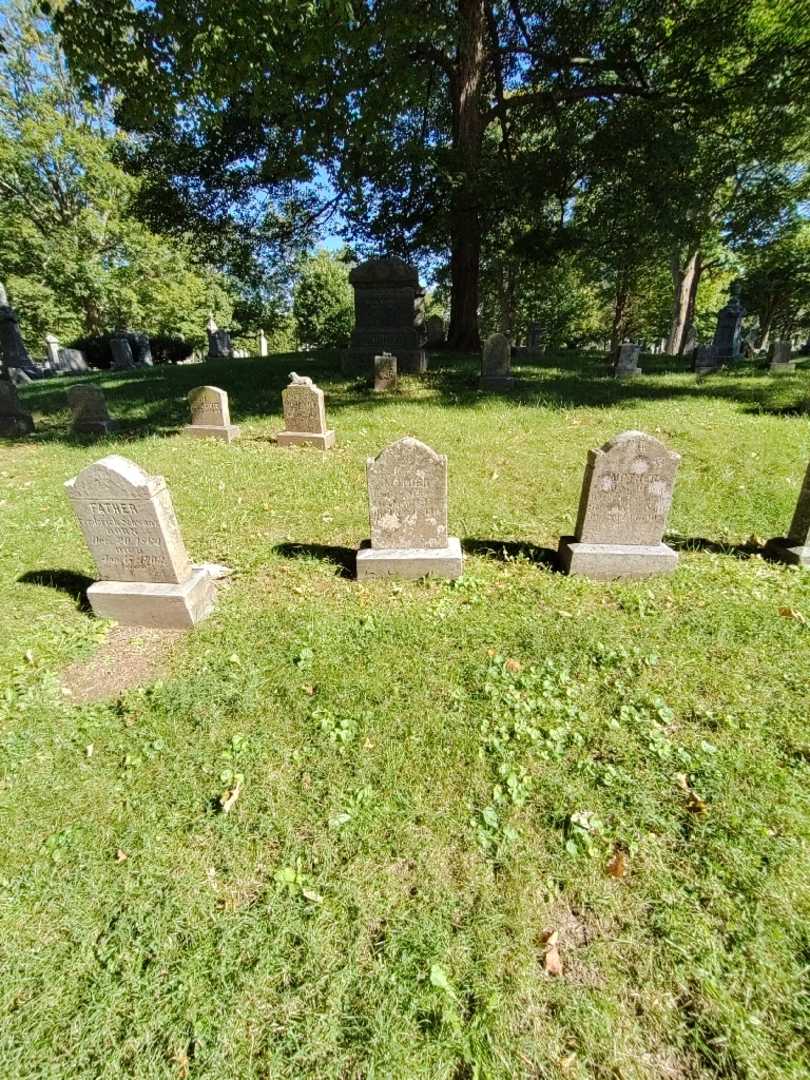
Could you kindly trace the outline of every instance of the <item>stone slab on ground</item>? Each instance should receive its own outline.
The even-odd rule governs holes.
[[[98,617],[112,619],[124,625],[181,629],[191,627],[209,615],[215,604],[215,584],[206,567],[193,567],[190,577],[180,584],[122,581],[99,581],[88,587],[87,596],[93,610]]]
[[[591,544],[577,541],[575,537],[561,537],[559,552],[561,568],[569,575],[586,577],[596,580],[608,580],[622,578],[640,578],[673,572],[678,565],[678,554],[664,543],[652,545]]]
[[[447,546],[440,548],[381,548],[361,547],[357,554],[356,569],[357,579],[361,581],[384,578],[415,579],[430,576],[452,579],[460,577],[463,571],[463,555],[459,538],[449,536],[447,540]]]
[[[298,445],[303,446],[312,446],[322,450],[327,450],[335,446],[336,438],[334,430],[328,430],[322,433],[285,431],[277,433],[277,445],[284,446]]]

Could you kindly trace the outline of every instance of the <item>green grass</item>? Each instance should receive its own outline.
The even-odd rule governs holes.
[[[328,358],[275,358],[98,377],[123,433],[99,443],[67,437],[63,382],[31,386],[22,393],[38,420],[38,435],[0,447],[0,664],[0,1076],[15,1077],[274,1077],[806,1078],[810,1065],[810,814],[810,624],[810,600],[810,574],[763,562],[756,540],[785,533],[810,453],[809,374],[776,378],[746,369],[697,384],[693,375],[658,369],[632,384],[606,379],[597,359],[571,353],[525,369],[513,395],[479,396],[471,360],[443,359],[429,377],[384,400],[336,374]],[[61,693],[58,672],[93,653],[109,628],[81,611],[75,592],[93,569],[63,491],[63,480],[113,450],[167,477],[191,557],[230,564],[237,572],[211,618],[177,644],[166,678],[106,703],[77,706]],[[547,554],[573,525],[586,452],[628,427],[650,431],[683,455],[669,530],[682,555],[676,575],[638,584],[594,584],[554,573]],[[458,583],[356,583],[341,569],[368,530],[364,459],[406,433],[450,455],[450,529],[466,543],[465,577]],[[290,367],[318,378],[339,443],[336,451],[280,450],[267,437],[281,426],[279,393]],[[187,389],[204,381],[225,387],[244,438],[231,446],[182,438]],[[228,772],[244,776],[240,799],[227,817],[216,809]],[[545,936],[558,930],[562,976],[545,973]],[[62,571],[63,590],[36,584],[39,571]],[[606,872],[616,850],[627,854],[623,878]]]

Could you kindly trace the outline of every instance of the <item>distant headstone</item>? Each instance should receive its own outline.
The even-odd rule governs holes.
[[[444,344],[446,337],[446,325],[444,319],[440,316],[435,314],[428,317],[425,322],[425,327],[427,338],[427,346],[435,348]]]
[[[642,345],[623,341],[619,348],[614,369],[614,376],[619,379],[636,377],[643,373],[638,363]]]
[[[110,341],[110,347],[112,355],[111,370],[119,371],[124,370],[130,370],[135,368],[135,362],[129,337],[125,332],[111,336]]]
[[[739,299],[739,285],[735,283],[731,286],[729,300],[717,315],[717,325],[712,343],[720,362],[732,362],[740,358],[742,354],[741,341],[741,326],[745,311]]]
[[[723,363],[713,345],[700,345],[696,347],[694,358],[694,370],[697,375],[704,375],[721,370]]]
[[[0,436],[7,437],[15,437],[32,433],[34,429],[34,423],[32,415],[24,410],[21,406],[15,385],[10,380],[0,379]]]
[[[775,340],[773,344],[770,361],[770,370],[771,374],[791,373],[795,371],[795,362],[792,358],[791,347],[791,342],[787,340]]]
[[[42,369],[32,362],[23,341],[16,313],[9,303],[5,289],[0,283],[0,379],[3,373],[15,368],[26,373],[30,379],[38,379],[44,376]]]
[[[564,572],[595,579],[634,578],[675,570],[679,557],[663,540],[680,455],[669,450],[655,438],[638,431],[627,431],[615,437],[601,448],[589,452],[574,537],[561,537],[559,555]]]
[[[810,567],[810,466],[808,466],[787,537],[772,538],[766,543],[766,555],[776,561],[803,567]]]
[[[207,326],[208,348],[207,359],[231,359],[233,356],[233,348],[229,332],[218,328],[213,316],[210,314]]]
[[[136,367],[148,367],[154,365],[149,336],[144,333],[138,333],[130,332],[128,335],[134,363]]]
[[[55,335],[47,334],[45,338],[47,357],[47,361],[52,371],[60,371],[60,359],[59,355],[60,351],[59,341]]]
[[[67,400],[72,413],[72,432],[80,434],[106,435],[118,426],[109,414],[104,393],[99,387],[90,385],[73,385],[67,389]]]
[[[191,414],[191,424],[183,428],[185,434],[199,438],[215,438],[229,443],[240,436],[240,427],[231,424],[230,419],[228,396],[224,390],[211,386],[201,386],[191,390],[188,395]]]
[[[389,353],[383,353],[374,357],[374,392],[383,392],[396,389],[398,382],[397,358]]]
[[[61,348],[59,351],[58,364],[58,371],[65,373],[70,373],[77,374],[84,373],[90,370],[89,366],[83,354],[80,350],[71,348]]]
[[[542,327],[540,322],[534,321],[529,324],[527,335],[527,344],[526,351],[531,356],[540,356],[544,351],[544,347],[542,343]]]
[[[97,567],[100,580],[88,588],[87,596],[95,615],[130,625],[183,628],[193,625],[209,614],[216,598],[213,579],[206,567],[192,566],[181,537],[170,494],[162,477],[147,475],[137,464],[119,455],[110,455],[87,467],[65,485],[86,542]]]
[[[368,261],[356,267],[350,272],[349,279],[354,289],[355,327],[351,336],[349,355],[351,359],[369,361],[383,350],[389,351],[397,357],[399,372],[423,372],[428,368],[424,344],[423,304],[424,289],[420,286],[416,269],[395,257]]]
[[[514,385],[514,379],[511,373],[511,347],[508,339],[504,334],[496,333],[489,336],[483,346],[481,370],[479,385],[480,389],[487,391],[499,391],[510,390]]]
[[[413,579],[428,575],[454,579],[461,575],[463,559],[459,539],[448,535],[447,514],[447,458],[414,438],[405,437],[387,447],[375,458],[367,460],[367,468],[371,539],[357,554],[357,576],[359,580],[392,577]]]
[[[264,330],[262,329],[258,331],[257,341],[258,353],[260,357],[266,357],[268,354],[268,342]]]
[[[285,430],[277,434],[277,441],[280,446],[297,445],[312,445],[324,451],[335,445],[335,432],[326,428],[324,392],[313,384],[311,378],[298,376],[295,372],[290,372],[290,384],[282,392],[282,400]]]

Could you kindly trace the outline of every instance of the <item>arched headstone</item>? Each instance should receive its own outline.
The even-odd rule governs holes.
[[[201,386],[193,389],[187,394],[191,413],[191,423],[183,429],[186,434],[198,438],[215,438],[229,443],[240,436],[240,427],[231,424],[230,419],[228,396],[224,390],[213,386]]]

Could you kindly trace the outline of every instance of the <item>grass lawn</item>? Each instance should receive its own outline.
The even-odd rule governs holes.
[[[757,544],[787,527],[810,454],[810,371],[777,378],[747,368],[697,384],[693,375],[658,369],[629,384],[607,379],[597,358],[569,353],[526,368],[513,394],[480,396],[473,361],[437,357],[430,375],[385,398],[338,374],[329,357],[278,357],[90,377],[104,388],[122,434],[97,442],[68,436],[63,380],[25,388],[39,433],[0,447],[0,1076],[10,1078],[574,1078],[806,1078],[810,1069],[810,573],[763,562]],[[94,570],[62,488],[84,465],[114,451],[167,478],[191,557],[235,568],[212,616],[191,633],[160,638],[160,664],[143,684],[96,702],[66,691],[62,673],[93,664],[117,630],[85,613],[80,590]],[[587,450],[628,428],[643,428],[683,455],[669,528],[682,560],[674,576],[629,584],[597,584],[555,573],[549,552],[573,525]],[[345,569],[368,530],[364,459],[408,433],[450,456],[450,529],[466,546],[465,576],[458,583],[356,583]],[[276,448],[281,388],[291,367],[322,385],[339,447],[330,452]],[[206,381],[226,388],[243,439],[233,445],[183,438],[187,389]],[[135,633],[115,661],[125,668],[155,643]],[[218,799],[240,782],[240,798],[226,815]]]

